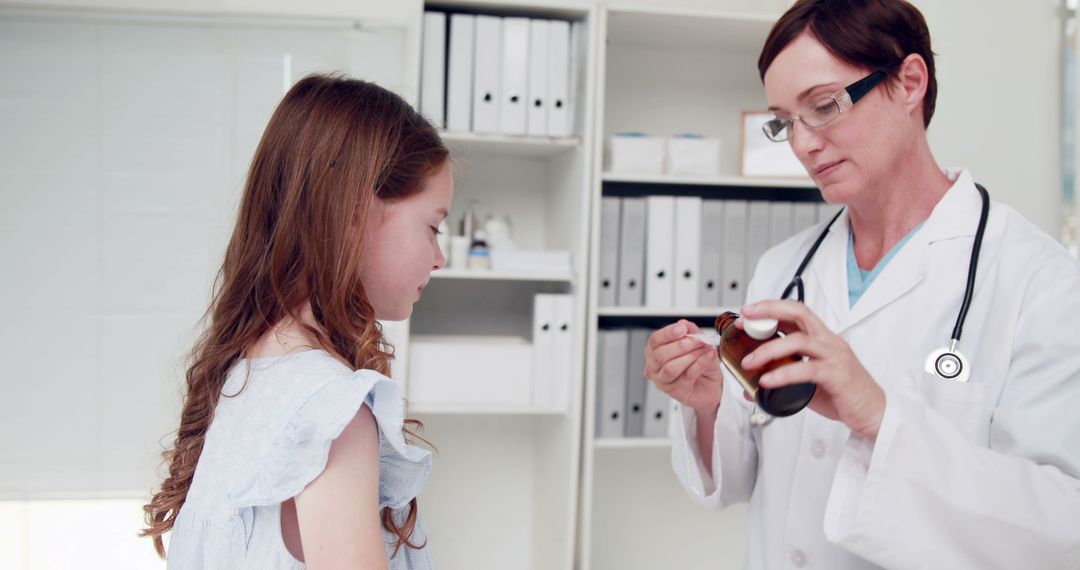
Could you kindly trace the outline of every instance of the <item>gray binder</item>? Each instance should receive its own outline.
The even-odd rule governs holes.
[[[668,429],[671,413],[671,399],[658,388],[654,382],[648,382],[646,389],[646,398],[643,436],[647,438],[662,438],[669,437]]]
[[[817,224],[818,217],[817,210],[817,204],[812,202],[798,202],[794,204],[794,213],[793,228],[795,234]]]
[[[731,200],[725,202],[724,209],[725,218],[724,229],[724,240],[723,271],[724,287],[722,299],[722,304],[727,307],[740,307],[745,301],[746,286],[747,228],[748,202],[740,200]]]
[[[646,220],[646,207],[644,198],[623,198],[622,205],[620,231],[620,244],[618,264],[619,278],[617,297],[617,305],[639,307],[644,305],[645,230]]]
[[[747,249],[746,269],[745,273],[747,280],[752,276],[761,257],[770,248],[770,203],[763,201],[750,201],[748,208]]]
[[[703,200],[702,211],[701,236],[701,257],[699,273],[699,306],[709,308],[721,307],[722,297],[722,270],[724,213],[722,200]]]
[[[626,388],[629,331],[622,329],[599,329],[597,336],[598,341],[597,368],[597,381],[596,434],[597,438],[621,438],[624,433],[625,420]]]
[[[627,367],[626,410],[626,437],[642,437],[644,433],[644,426],[646,407],[646,394],[647,384],[653,383],[644,377],[645,359],[645,353],[649,336],[653,331],[647,328],[630,328],[629,333],[629,343]]]
[[[600,245],[599,254],[599,291],[598,302],[600,307],[612,307],[617,305],[617,287],[619,279],[618,267],[621,206],[621,199],[617,197],[603,197],[601,207]]]
[[[840,204],[831,204],[824,202],[817,204],[817,221],[820,223],[828,223],[844,206]]]
[[[792,230],[793,208],[792,203],[784,201],[771,202],[770,209],[770,246],[774,246],[791,237],[794,233]]]

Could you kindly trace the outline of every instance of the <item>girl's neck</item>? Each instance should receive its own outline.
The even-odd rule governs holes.
[[[306,329],[304,325],[315,327],[316,323],[309,303],[305,303],[297,313],[297,318],[287,317],[276,323],[246,351],[245,358],[260,358],[277,356],[319,348],[318,344]]]

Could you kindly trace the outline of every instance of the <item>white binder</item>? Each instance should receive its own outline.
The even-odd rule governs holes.
[[[569,387],[576,384],[577,341],[578,333],[574,319],[574,296],[567,294],[553,295],[555,308],[554,332],[555,338],[554,349],[555,374],[550,386],[548,408],[560,411],[567,411],[569,396]]]
[[[770,246],[776,245],[794,235],[792,226],[793,214],[793,207],[792,203],[784,201],[777,201],[770,204]]]
[[[646,206],[644,198],[630,197],[623,199],[620,228],[620,244],[618,265],[619,279],[617,294],[617,305],[625,307],[639,307],[644,305],[645,235],[646,217]]]
[[[620,438],[624,435],[626,394],[625,394],[627,370],[629,331],[622,329],[600,329],[597,333],[597,383],[596,434],[597,438]]]
[[[449,52],[447,74],[447,92],[446,127],[448,131],[467,132],[472,130],[472,97],[474,80],[473,69],[474,64],[475,16],[468,14],[452,14],[450,18]]]
[[[644,433],[646,406],[647,385],[652,383],[643,375],[645,352],[652,329],[642,328],[630,328],[629,333],[628,360],[627,367],[626,412],[625,437],[642,437]]]
[[[619,277],[618,262],[619,240],[621,209],[621,198],[608,196],[602,198],[601,203],[599,257],[598,264],[599,279],[598,288],[598,303],[600,307],[614,307],[617,303],[617,288]]]
[[[446,30],[446,14],[442,12],[425,11],[423,22],[422,61],[422,72],[420,94],[420,112],[438,128],[445,127]]]
[[[817,224],[817,207],[816,203],[808,202],[795,202],[793,208],[793,232],[797,233]]]
[[[568,99],[569,95],[570,72],[569,68],[570,60],[570,22],[556,20],[551,22],[549,30],[549,56],[548,63],[549,67],[548,82],[549,94],[548,121],[547,131],[549,136],[558,137],[570,136],[570,115]]]
[[[746,238],[747,226],[748,205],[746,201],[738,200],[730,200],[725,203],[723,275],[725,284],[722,299],[722,304],[727,307],[740,307],[745,301],[747,275],[746,270],[747,242]]]
[[[843,208],[843,204],[830,204],[826,202],[817,203],[817,221],[820,223],[827,223],[832,220],[835,215]]]
[[[526,135],[526,130],[529,68],[529,35],[530,23],[528,18],[503,18],[503,27],[501,82],[500,131],[508,135]]]
[[[682,308],[695,308],[699,306],[699,295],[701,252],[702,198],[694,196],[681,196],[675,198],[675,216],[674,229],[675,233],[674,254],[674,306]]]
[[[770,222],[770,203],[763,201],[750,201],[748,206],[747,251],[746,269],[745,274],[748,279],[752,276],[759,261],[762,256],[770,246],[771,229]]]
[[[530,39],[528,73],[527,125],[527,135],[532,136],[542,137],[547,136],[548,84],[549,32],[551,24],[546,20],[532,19],[530,23],[529,37]]]
[[[722,270],[724,213],[723,208],[724,202],[720,200],[706,199],[702,204],[701,238],[699,270],[699,306],[709,308],[721,307],[723,285]]]
[[[570,35],[570,56],[569,73],[570,77],[567,92],[567,111],[562,136],[572,136],[576,131],[575,126],[584,123],[584,105],[580,104],[586,81],[588,54],[588,42],[585,33],[585,23],[580,20],[571,22]]]
[[[674,296],[674,242],[675,200],[674,196],[647,196],[646,201],[646,248],[645,265],[646,269],[645,290],[645,306],[652,308],[668,308],[673,306]]]
[[[477,15],[475,25],[473,107],[473,131],[480,133],[498,133],[500,128],[500,78],[502,50],[502,19],[494,16]]]
[[[556,327],[557,311],[555,295],[550,294],[535,294],[533,301],[533,329],[532,402],[535,407],[546,407],[552,405],[553,396],[557,373],[556,357],[557,345]]]

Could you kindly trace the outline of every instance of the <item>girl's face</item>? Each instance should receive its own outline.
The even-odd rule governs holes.
[[[437,242],[438,225],[448,215],[454,190],[449,160],[426,182],[422,191],[404,199],[392,202],[376,200],[366,228],[360,263],[360,277],[369,302],[374,307],[376,319],[395,321],[408,319],[411,314],[413,304],[419,300],[423,289],[429,281],[431,271],[442,268],[447,262]]]
[[[832,122],[813,130],[796,120],[788,141],[795,153],[828,202],[846,204],[858,201],[891,175],[896,157],[904,156],[904,142],[911,139],[909,110],[889,95],[883,82],[873,89],[848,111]],[[771,110],[782,117],[803,113],[812,104],[839,91],[868,75],[870,71],[849,65],[833,55],[812,35],[804,32],[783,49],[766,71],[764,81],[767,99]]]

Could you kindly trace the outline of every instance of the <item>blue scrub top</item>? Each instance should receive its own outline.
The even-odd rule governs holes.
[[[858,300],[887,264],[904,245],[921,227],[923,223],[920,223],[889,250],[873,269],[865,271],[859,267],[855,256],[853,232],[849,229],[849,241],[847,267],[848,271],[848,283],[849,307],[853,307]]]

